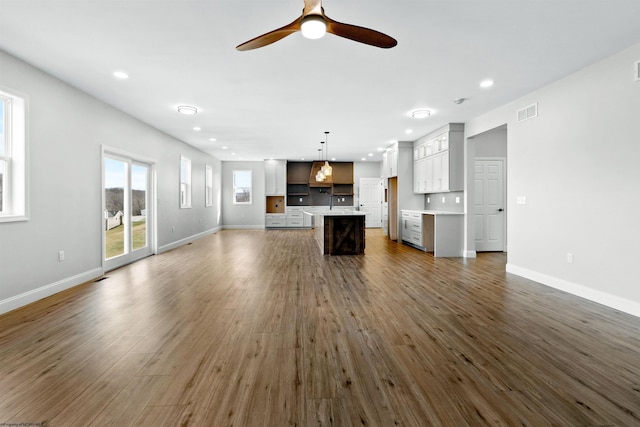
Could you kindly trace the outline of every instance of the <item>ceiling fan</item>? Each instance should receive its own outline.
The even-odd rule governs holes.
[[[322,0],[304,0],[304,8],[301,16],[289,24],[265,34],[259,36],[237,46],[236,49],[240,51],[250,50],[263,47],[273,43],[287,36],[296,32],[301,31],[306,38],[320,38],[327,32],[342,37],[362,43],[382,48],[391,48],[397,45],[397,41],[393,38],[380,32],[370,29],[354,25],[337,22],[326,16],[322,7]]]

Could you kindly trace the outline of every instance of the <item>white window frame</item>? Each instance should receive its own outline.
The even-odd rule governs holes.
[[[0,139],[0,144],[4,145],[3,153],[0,157],[0,163],[3,169],[2,194],[2,209],[0,213],[0,222],[28,221],[27,151],[27,132],[26,121],[28,98],[24,95],[18,94],[10,90],[0,87],[0,100],[3,104],[3,135]]]
[[[251,170],[233,170],[233,205],[252,205],[252,182],[253,176]],[[248,186],[249,194],[249,201],[238,201],[236,195],[238,189],[245,189],[248,187],[240,187],[236,185],[236,173],[249,173],[249,188]]]
[[[213,207],[213,168],[209,165],[205,165],[205,207]]]
[[[184,156],[181,156],[180,161],[180,188],[179,194],[180,208],[187,209],[192,207],[192,163],[190,159]]]

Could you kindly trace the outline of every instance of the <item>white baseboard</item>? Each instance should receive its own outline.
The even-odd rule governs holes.
[[[247,230],[251,230],[255,229],[260,230],[264,230],[266,226],[262,225],[223,225],[222,228],[226,230],[234,229]]]
[[[192,242],[208,235],[213,234],[221,230],[223,227],[219,226],[188,237],[159,247],[157,253],[159,254],[176,248]]]
[[[84,283],[103,275],[103,268],[97,268],[79,274],[29,291],[0,301],[0,315],[16,309],[22,307],[39,300]]]
[[[474,251],[465,250],[463,253],[463,257],[466,258],[475,258],[477,257],[477,253],[474,249]]]
[[[611,294],[597,290],[588,287],[551,276],[528,269],[511,264],[506,264],[506,271],[539,283],[586,299],[606,306],[635,316],[640,317],[640,303],[633,301]]]

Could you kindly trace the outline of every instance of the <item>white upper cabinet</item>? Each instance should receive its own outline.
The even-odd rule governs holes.
[[[387,149],[383,154],[383,178],[397,177],[398,173],[398,147],[395,145]]]
[[[463,190],[464,184],[464,124],[450,124],[418,140],[414,144],[414,193],[431,193],[457,191]]]
[[[267,196],[280,195],[284,196],[286,192],[286,160],[265,160],[265,192]]]

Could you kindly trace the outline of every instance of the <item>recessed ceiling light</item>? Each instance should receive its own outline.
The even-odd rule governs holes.
[[[216,142],[216,138],[209,138],[209,141],[214,142]]]
[[[177,107],[177,111],[181,113],[182,114],[189,115],[193,115],[197,114],[198,110],[196,107],[190,106],[182,105]]]
[[[113,72],[113,74],[116,78],[121,79],[128,79],[129,77],[129,76],[126,72],[122,71],[117,71]]]
[[[377,151],[381,152],[384,151],[384,148],[379,147],[378,146]]]
[[[202,130],[202,128],[198,126],[194,126],[196,127],[193,127],[193,130],[198,132]]]
[[[225,150],[229,148],[227,146],[223,146],[222,149]]]
[[[489,79],[488,79],[481,82],[480,85],[483,88],[488,88],[494,85],[495,82],[493,80]]]
[[[420,119],[426,118],[430,116],[431,115],[431,111],[426,109],[417,109],[419,110],[414,110],[411,114],[413,118]]]
[[[371,157],[373,156],[373,153],[369,153],[368,156]]]
[[[232,152],[231,155],[236,155],[236,153],[234,152]]]
[[[404,132],[407,134],[411,134],[413,131],[412,129],[408,129]]]

